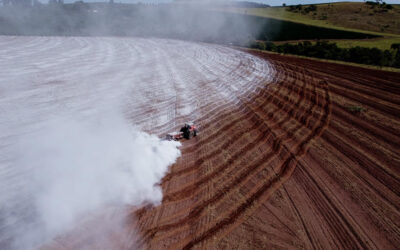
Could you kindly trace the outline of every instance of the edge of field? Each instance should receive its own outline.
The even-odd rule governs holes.
[[[370,65],[360,64],[342,61],[334,60],[323,59],[311,57],[289,54],[283,54],[275,52],[263,50],[249,48],[243,47],[235,47],[235,48],[246,51],[255,51],[270,54],[277,54],[282,55],[287,57],[300,58],[312,60],[316,61],[333,63],[337,64],[353,66],[369,69],[379,70],[384,71],[400,73],[400,69],[399,68],[387,67],[382,67]]]
[[[304,15],[300,13],[294,13],[286,10],[286,7],[278,6],[280,7],[254,8],[245,8],[231,7],[219,11],[262,17],[278,20],[286,21],[319,27],[339,30],[344,31],[361,33],[380,36],[380,38],[362,39],[326,39],[337,43],[339,47],[347,48],[356,46],[369,47],[374,47],[382,49],[390,49],[390,45],[393,43],[400,43],[400,34],[379,32],[370,30],[359,29],[335,25],[324,20],[312,19],[307,15]],[[337,2],[330,5],[337,5],[354,4],[354,3],[342,2]],[[326,5],[328,4],[311,4],[317,6]],[[400,5],[394,4],[395,8],[400,8]],[[302,7],[310,6],[311,5],[307,4]],[[363,3],[355,3],[356,4],[365,4]]]

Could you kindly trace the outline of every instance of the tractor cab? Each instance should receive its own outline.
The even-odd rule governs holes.
[[[186,125],[185,126],[189,128],[190,129],[195,129],[196,127],[195,128],[194,122],[188,122],[184,124]]]
[[[195,122],[188,122],[181,128],[180,132],[182,132],[184,138],[189,139],[192,137],[198,136],[197,135],[197,133],[198,131],[194,123]]]

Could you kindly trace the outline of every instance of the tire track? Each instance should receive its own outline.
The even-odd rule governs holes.
[[[251,172],[252,168],[255,169],[267,160],[272,158],[273,155],[278,155],[282,148],[282,141],[276,138],[280,138],[272,130],[282,126],[289,116],[293,114],[294,111],[290,111],[291,109],[284,109],[285,105],[280,105],[280,108],[287,112],[285,117],[272,128],[267,126],[267,133],[273,138],[273,149],[272,153],[268,154],[250,167],[245,169],[241,176],[224,190],[222,191],[211,199],[201,205],[196,205],[195,210],[191,211],[184,221],[181,220],[172,224],[168,224],[164,226],[158,227],[148,231],[147,232],[144,237],[148,239],[153,237],[157,232],[171,230],[177,227],[180,227],[196,218],[200,216],[205,207],[219,200],[230,189],[242,180],[243,180],[248,176],[248,172]],[[214,178],[219,171],[217,170],[211,175],[192,186],[193,187],[200,186],[207,180]],[[305,95],[304,91],[299,95],[304,97],[299,99],[297,103],[298,105],[305,96],[317,103],[317,98],[310,95]],[[296,115],[304,124],[308,124],[308,119],[304,119],[304,109],[300,114]],[[260,123],[264,121],[265,112],[262,115],[258,114],[256,110],[252,109],[257,118],[259,119]],[[287,167],[294,158],[289,156],[290,160],[286,160],[282,166]],[[190,188],[187,190],[186,197],[193,193],[194,188]],[[300,127],[296,126],[288,133],[291,134]],[[307,143],[299,143],[299,148],[304,148]],[[252,146],[247,146],[246,151],[250,151],[251,147],[254,147],[254,144],[248,144]],[[226,166],[220,167],[222,169],[229,165],[231,165],[233,161],[227,163]],[[276,102],[271,102],[279,107],[280,101]],[[305,153],[301,150],[299,150],[300,155]],[[309,142],[312,139],[308,137],[306,138]],[[285,99],[286,103],[290,103],[288,99]],[[327,119],[321,118],[323,123]],[[260,136],[259,139],[260,140],[266,136]],[[311,131],[316,131],[319,135],[318,129]],[[291,152],[286,148],[284,149],[288,152]],[[331,103],[328,99],[327,103]],[[293,108],[293,104],[289,104]],[[310,113],[314,113],[311,111],[307,112]],[[175,193],[178,194],[179,190]],[[314,87],[314,93],[316,90]],[[288,153],[292,155],[294,153]],[[313,109],[311,105],[311,110]]]

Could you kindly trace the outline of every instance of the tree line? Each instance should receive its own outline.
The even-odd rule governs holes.
[[[336,43],[325,41],[318,41],[314,44],[309,41],[300,42],[296,44],[291,44],[287,43],[279,45],[269,42],[256,41],[249,46],[252,48],[286,54],[291,54],[317,58],[343,61],[370,65],[392,67],[400,68],[400,43],[392,45],[390,50],[383,50],[376,48],[367,48],[358,46],[350,48],[339,48]]]

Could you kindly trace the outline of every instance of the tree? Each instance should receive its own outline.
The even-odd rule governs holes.
[[[258,41],[254,42],[249,46],[254,49],[265,50],[266,48],[265,43],[263,42]]]
[[[266,42],[265,45],[265,49],[269,51],[276,51],[276,45],[274,43],[270,42]]]
[[[398,50],[400,50],[400,43],[395,43],[391,45],[391,49]]]
[[[395,53],[396,55],[395,51],[385,50],[383,55],[383,66],[389,66],[389,67],[393,66],[395,58]]]
[[[400,68],[400,50],[397,50],[395,58],[393,65],[395,67]]]

